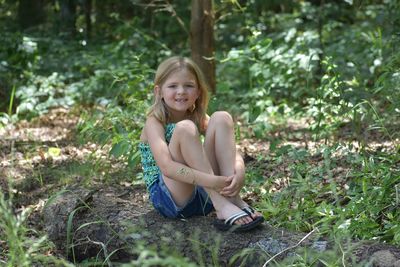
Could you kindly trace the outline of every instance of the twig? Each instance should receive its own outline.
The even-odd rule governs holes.
[[[306,239],[315,231],[318,229],[316,228],[314,228],[314,229],[301,239],[298,243],[283,250],[276,254],[264,263],[263,267],[265,267],[273,260],[278,256],[287,251],[297,247]]]
[[[155,12],[167,12],[171,13],[172,17],[175,17],[178,23],[187,35],[189,32],[184,22],[178,15],[174,7],[170,2],[169,0],[164,0],[162,1],[154,1],[145,4],[137,3],[132,2],[133,5],[142,6],[140,7],[145,7],[146,9],[150,7],[155,8]],[[161,2],[162,3],[157,3],[157,2]]]
[[[346,267],[345,260],[345,252],[344,252],[342,247],[340,243],[339,242],[339,247],[342,253],[342,261],[343,267]]]
[[[105,244],[101,242],[96,241],[89,239],[91,238],[87,236],[88,241],[97,245],[100,245],[102,247],[105,258],[109,267],[113,266],[112,265],[108,258],[107,248]]]
[[[185,32],[186,34],[190,34],[189,33],[186,27],[184,22],[183,21],[178,15],[172,4],[167,0],[166,0],[167,10],[172,13],[172,17],[175,17],[178,23]]]

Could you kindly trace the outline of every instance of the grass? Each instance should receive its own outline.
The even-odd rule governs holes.
[[[1,190],[0,193],[0,239],[5,241],[4,245],[2,249],[0,259],[5,259],[0,261],[2,266],[23,266],[44,265],[53,264],[57,266],[72,266],[71,264],[64,260],[48,254],[53,248],[51,242],[49,242],[46,235],[43,235],[30,228],[26,225],[29,216],[32,210],[29,208],[24,208],[15,214],[12,204],[12,187],[8,192],[7,198]]]
[[[16,88],[15,84],[12,89],[11,96],[10,95],[10,100],[8,110],[8,116],[10,117],[12,116],[12,112],[14,101],[15,94]]]
[[[302,146],[287,145],[287,140],[280,141],[278,147],[270,150],[268,154],[258,156],[248,165],[248,174],[249,184],[246,188],[246,194],[252,196],[256,195],[259,208],[271,225],[303,232],[309,232],[316,228],[322,236],[334,242],[334,247],[327,251],[321,252],[311,251],[303,248],[296,252],[295,257],[290,257],[279,263],[275,262],[276,266],[365,266],[366,262],[358,262],[352,257],[354,248],[350,244],[356,240],[373,240],[400,246],[400,233],[398,223],[400,218],[399,203],[400,159],[399,146],[391,137],[389,143],[383,142],[359,147],[350,140],[342,140],[325,144],[317,144],[311,148],[306,149]],[[267,179],[259,179],[264,175]],[[387,131],[383,131],[387,137]]]
[[[300,148],[291,148],[283,154],[275,153],[260,159],[255,163],[250,171],[251,176],[259,172],[259,166],[267,166],[263,172],[272,175],[265,181],[253,180],[251,188],[257,188],[257,194],[264,192],[260,198],[259,206],[270,223],[277,226],[306,232],[318,227],[322,233],[329,235],[339,232],[343,232],[354,238],[380,240],[396,245],[400,244],[399,238],[400,233],[396,223],[400,218],[400,213],[398,209],[398,186],[400,174],[399,154],[392,150],[385,152],[362,150],[353,152],[347,144],[323,146],[313,153]],[[281,167],[282,171],[275,171],[277,165]]]
[[[151,244],[145,243],[141,236],[152,236],[153,234],[137,225],[128,225],[127,235],[128,235],[137,237],[135,243],[130,247],[132,252],[136,255],[138,255],[137,259],[131,261],[127,264],[121,265],[126,267],[131,266],[180,266],[184,267],[188,266],[199,267],[213,266],[217,267],[221,266],[219,260],[218,253],[220,248],[221,240],[220,236],[212,236],[213,241],[207,243],[203,242],[201,237],[206,234],[196,229],[187,236],[182,236],[185,234],[174,229],[173,229],[171,225],[162,225],[160,230],[165,232],[159,242]],[[193,256],[189,258],[182,253],[182,246],[187,244],[186,253],[189,249]],[[236,259],[244,255],[239,255],[234,257]]]
[[[70,266],[72,265],[61,258],[51,255],[51,253],[54,249],[53,245],[48,239],[46,235],[27,225],[29,217],[33,213],[34,205],[23,205],[18,208],[16,204],[21,197],[20,192],[15,186],[15,179],[7,174],[7,183],[8,187],[0,189],[0,239],[5,241],[1,243],[0,258],[0,266],[30,266],[41,265]],[[11,144],[11,173],[16,170],[15,150],[14,143]],[[31,180],[42,185],[43,180],[40,171],[38,179],[37,174],[34,170]],[[22,184],[22,188],[27,186]]]

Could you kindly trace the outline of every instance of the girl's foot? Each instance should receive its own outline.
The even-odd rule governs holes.
[[[214,222],[214,226],[218,229],[222,231],[226,231],[241,232],[248,231],[256,227],[261,224],[264,220],[263,216],[254,218],[249,212],[244,210],[250,208],[246,207],[242,209],[230,203],[224,206],[226,207],[221,211],[217,211],[217,215],[218,219]]]
[[[226,205],[220,210],[218,210],[216,211],[217,215],[217,218],[220,220],[225,220],[236,214],[239,214],[244,211],[240,208],[231,203],[230,203]],[[247,216],[243,216],[234,221],[234,224],[238,225],[242,225],[250,223],[254,220],[253,219],[248,213]]]
[[[250,206],[249,205],[245,205],[247,206],[242,207],[242,210],[248,214],[254,219],[261,217],[263,217],[263,215],[259,212]]]
[[[253,220],[259,217],[260,217],[264,216],[259,212],[253,208],[245,202],[238,196],[230,198],[231,202],[245,212],[251,216]]]

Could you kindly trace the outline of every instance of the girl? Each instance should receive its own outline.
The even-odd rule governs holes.
[[[213,224],[220,230],[244,231],[252,229],[264,221],[261,214],[250,207],[239,197],[239,192],[244,183],[245,172],[243,159],[236,150],[234,139],[234,126],[232,118],[228,112],[216,112],[209,117],[206,113],[208,101],[207,95],[208,91],[203,75],[197,65],[191,59],[179,57],[171,57],[160,64],[157,70],[154,83],[154,90],[155,100],[147,115],[147,119],[140,138],[139,148],[141,153],[144,178],[153,205],[164,217],[177,218],[186,218],[197,215],[208,215],[214,208],[218,219]],[[204,145],[201,141],[200,134],[204,135]]]

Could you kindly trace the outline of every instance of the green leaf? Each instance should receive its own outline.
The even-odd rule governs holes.
[[[122,140],[114,145],[110,151],[110,155],[112,155],[116,157],[117,158],[122,156],[123,155],[127,154],[127,153],[131,148],[131,146],[129,142],[125,140]]]
[[[277,146],[283,141],[279,139],[273,139],[270,143],[270,151],[273,152],[277,149]]]
[[[261,113],[261,111],[260,107],[256,106],[255,106],[250,110],[249,115],[249,123],[251,123],[255,121]]]
[[[130,155],[128,161],[128,165],[131,167],[133,167],[139,164],[140,160],[140,151],[136,151],[136,152]]]
[[[61,153],[61,149],[56,147],[50,147],[48,150],[48,154],[53,157],[56,157],[60,155]]]

